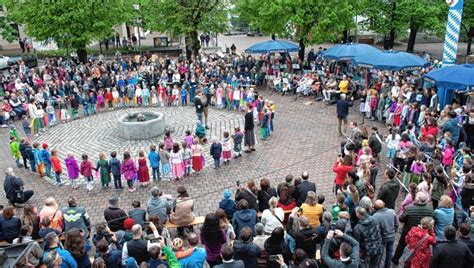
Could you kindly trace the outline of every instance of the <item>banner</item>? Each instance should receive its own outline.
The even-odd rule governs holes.
[[[443,58],[443,66],[451,66],[456,64],[459,35],[461,23],[464,0],[446,0],[449,7],[448,19],[446,27],[445,41],[444,45]]]

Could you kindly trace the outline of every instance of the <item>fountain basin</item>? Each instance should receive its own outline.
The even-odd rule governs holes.
[[[118,131],[118,135],[122,138],[129,140],[143,140],[150,139],[163,134],[165,130],[165,118],[164,114],[159,112],[148,111],[138,112],[139,111],[126,114],[119,117],[117,124]],[[144,116],[144,121],[139,121],[143,119]]]

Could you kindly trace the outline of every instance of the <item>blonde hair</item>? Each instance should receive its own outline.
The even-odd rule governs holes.
[[[279,199],[276,197],[271,197],[268,202],[270,211],[273,213],[275,208],[277,208],[277,206]]]
[[[105,160],[106,156],[105,153],[101,152],[100,154],[99,152],[99,159],[101,160]]]
[[[453,203],[451,198],[450,197],[446,195],[442,195],[439,201],[439,207],[444,208],[451,208],[453,207]]]
[[[307,195],[305,202],[306,203],[312,206],[316,205],[317,203],[317,197],[315,192],[313,191],[309,191],[308,190]]]
[[[54,197],[49,197],[45,199],[45,201],[44,205],[50,207],[56,207],[54,208],[58,209],[58,205],[57,202]]]
[[[426,229],[431,229],[433,225],[434,221],[435,220],[431,217],[425,217],[421,219],[420,224],[421,228]]]

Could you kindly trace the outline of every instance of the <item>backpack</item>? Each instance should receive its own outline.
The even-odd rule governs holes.
[[[361,232],[362,232],[365,238],[365,245],[364,247],[365,255],[369,257],[380,255],[382,252],[381,253],[382,246],[382,242],[380,228],[375,219],[373,219],[373,220],[375,224],[374,225],[369,227],[370,228],[362,228]]]

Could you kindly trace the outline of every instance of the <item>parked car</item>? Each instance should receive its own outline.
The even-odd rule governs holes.
[[[9,65],[8,66],[9,57],[0,55],[0,69],[4,69],[8,67]]]
[[[8,60],[8,66],[14,65],[18,63],[20,60],[24,61],[26,66],[29,68],[33,68],[38,66],[38,59],[36,55],[32,54],[27,54],[23,55],[11,56]]]
[[[263,36],[263,33],[255,31],[249,31],[247,34],[247,36]]]

